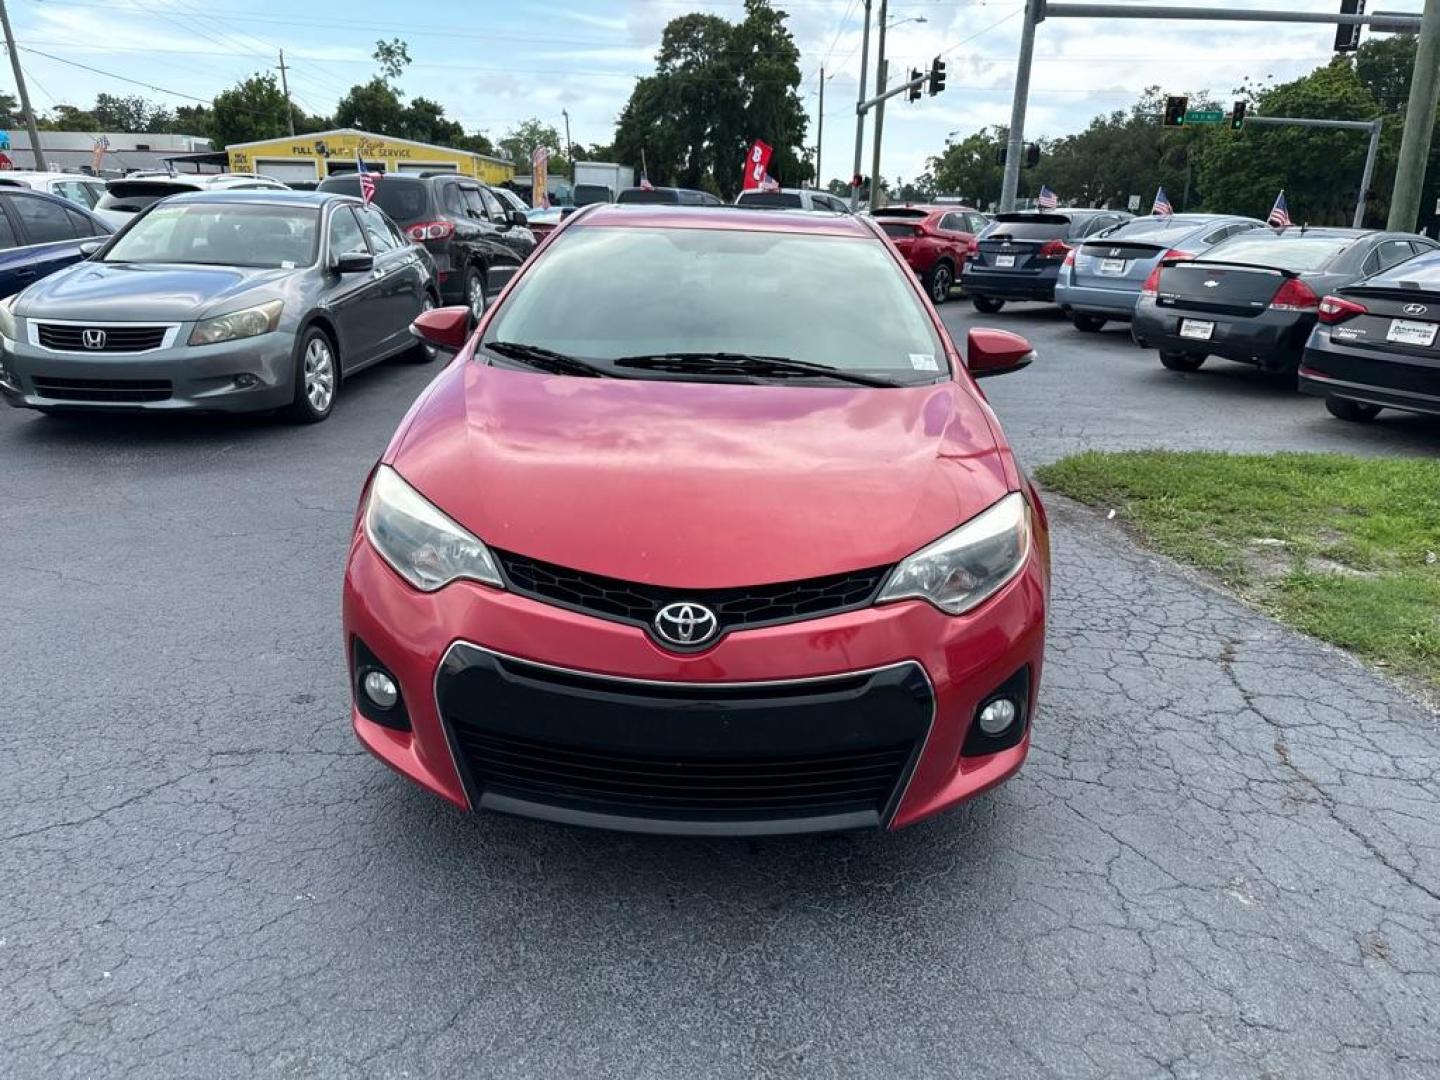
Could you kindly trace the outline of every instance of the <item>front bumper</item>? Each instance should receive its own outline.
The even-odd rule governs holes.
[[[1109,319],[1128,320],[1133,316],[1139,293],[1138,287],[1129,290],[1067,284],[1062,279],[1054,289],[1054,300],[1064,311],[1103,316]]]
[[[1132,322],[1132,336],[1141,346],[1167,352],[1214,356],[1259,366],[1270,371],[1294,370],[1298,364],[1306,341],[1316,321],[1314,314],[1267,310],[1250,317],[1243,317],[1159,307],[1152,297],[1142,296],[1136,305]],[[1214,322],[1212,339],[1203,340],[1181,337],[1179,331],[1182,318]]]
[[[185,345],[192,324],[182,324],[172,346],[141,353],[84,353],[51,351],[24,340],[0,339],[1,393],[9,404],[19,407],[109,412],[137,410],[159,412],[196,410],[242,412],[280,408],[292,401],[294,390],[294,334],[278,331],[236,341],[200,346]]]
[[[732,632],[701,653],[678,655],[661,649],[640,629],[463,581],[426,595],[413,590],[384,563],[360,534],[352,542],[344,589],[344,629],[355,687],[356,655],[372,655],[399,683],[404,723],[377,723],[352,702],[352,723],[360,741],[387,765],[461,807],[485,808],[578,824],[661,833],[753,835],[908,825],[997,785],[1017,771],[1025,758],[1042,665],[1048,585],[1048,551],[1040,533],[1022,572],[980,608],[964,616],[948,617],[922,601],[907,601],[800,622]],[[987,745],[971,719],[991,695],[1020,677],[1026,685],[1023,713],[1005,737]]]
[[[967,294],[1002,300],[1027,300],[1050,301],[1054,299],[1059,267],[1038,271],[1004,271],[975,267],[972,260],[967,262],[961,274],[961,283]]]

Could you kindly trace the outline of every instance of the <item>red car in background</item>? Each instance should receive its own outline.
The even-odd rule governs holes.
[[[989,223],[987,216],[969,207],[948,205],[934,206],[906,204],[881,208],[874,213],[875,220],[895,244],[911,268],[921,278],[932,301],[938,304],[947,300],[965,262],[975,249],[976,236]]]

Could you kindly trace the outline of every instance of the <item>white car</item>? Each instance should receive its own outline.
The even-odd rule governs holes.
[[[94,212],[109,224],[117,228],[128,222],[131,216],[155,202],[172,195],[193,191],[244,190],[281,191],[291,189],[278,180],[254,173],[184,174],[156,172],[137,172],[125,177],[109,181],[94,208]]]
[[[742,191],[735,200],[735,205],[741,207],[775,209],[800,209],[850,214],[848,203],[837,197],[816,189],[782,188],[774,191],[764,191],[757,189]]]
[[[14,170],[0,173],[0,186],[24,187],[64,198],[88,210],[92,210],[105,191],[105,184],[102,180],[79,173],[47,172]]]

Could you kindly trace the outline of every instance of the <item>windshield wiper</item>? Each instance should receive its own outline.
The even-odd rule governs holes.
[[[845,370],[827,365],[774,356],[718,351],[695,351],[621,357],[611,362],[620,367],[679,373],[746,375],[759,376],[803,376],[822,377],[871,387],[894,387],[900,384],[884,378]]]
[[[614,377],[614,373],[580,358],[539,346],[519,342],[493,341],[482,344],[484,349],[508,359],[512,359],[546,372],[586,377]]]

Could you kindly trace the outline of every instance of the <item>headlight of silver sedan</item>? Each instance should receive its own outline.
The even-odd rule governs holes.
[[[0,301],[0,337],[12,342],[16,339],[15,315],[12,308],[19,294],[15,294]]]
[[[436,508],[388,466],[379,467],[370,490],[363,524],[370,543],[388,564],[416,588],[430,593],[455,580],[467,579],[502,588],[503,583],[491,553],[483,543]]]
[[[278,324],[283,308],[283,301],[275,300],[263,304],[203,320],[196,324],[189,338],[189,345],[205,345],[247,338],[273,331]]]
[[[961,614],[979,605],[1015,576],[1028,556],[1031,540],[1031,511],[1022,493],[1009,494],[956,529],[898,563],[875,601],[879,603],[911,598],[925,599],[948,614]]]

